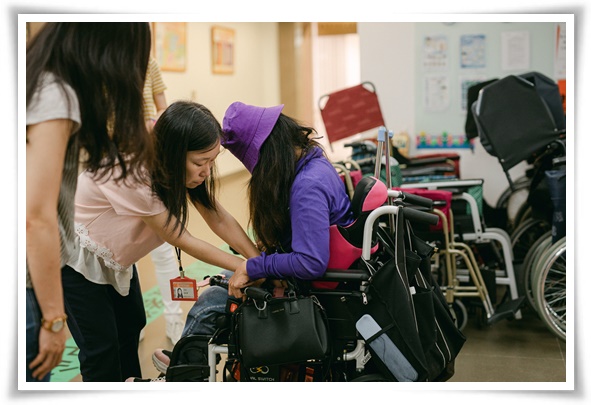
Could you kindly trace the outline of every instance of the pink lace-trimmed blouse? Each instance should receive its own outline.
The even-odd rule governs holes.
[[[141,184],[130,184],[132,179],[117,183],[112,180],[94,180],[88,172],[84,172],[79,175],[75,201],[75,217],[76,243],[75,250],[67,264],[91,281],[100,284],[110,284],[122,295],[127,295],[132,274],[132,265],[164,242],[161,238],[146,225],[142,217],[160,214],[166,209],[161,200],[153,194],[149,186]]]

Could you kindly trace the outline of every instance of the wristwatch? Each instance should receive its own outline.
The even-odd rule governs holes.
[[[41,320],[43,328],[52,332],[56,333],[61,331],[65,326],[67,318],[67,314],[62,316],[58,317],[50,321],[43,319]]]

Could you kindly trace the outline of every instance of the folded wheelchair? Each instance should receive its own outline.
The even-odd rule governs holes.
[[[497,158],[507,177],[510,187],[509,196],[522,195],[520,207],[513,220],[510,238],[513,250],[517,283],[520,294],[524,294],[530,307],[536,312],[552,333],[566,341],[566,319],[567,315],[566,282],[567,271],[566,260],[566,118],[558,86],[555,81],[538,72],[530,72],[519,76],[511,75],[481,85],[470,108],[476,128],[473,136],[479,136],[486,151]],[[509,170],[517,164],[526,161],[530,166],[525,176],[518,181],[512,182]]]
[[[453,375],[455,360],[465,341],[464,335],[460,332],[438,285],[432,276],[430,264],[434,249],[415,235],[412,229],[414,223],[436,224],[440,218],[426,211],[431,207],[431,200],[400,191],[388,189],[384,183],[374,177],[363,177],[355,188],[351,204],[356,218],[348,227],[332,226],[330,230],[331,249],[328,269],[321,279],[300,286],[300,293],[315,298],[324,311],[328,335],[326,352],[321,356],[294,363],[247,361],[246,348],[241,346],[239,319],[235,314],[238,307],[254,299],[260,306],[272,294],[250,286],[244,290],[246,301],[228,300],[227,313],[218,317],[218,330],[212,336],[192,335],[183,337],[174,347],[166,374],[166,382],[191,381],[305,381],[323,382],[374,381],[446,381]],[[191,350],[205,347],[207,351],[207,364],[191,364]],[[227,280],[213,275],[209,280],[210,285],[227,286]],[[368,319],[373,329],[369,331],[364,325]]]

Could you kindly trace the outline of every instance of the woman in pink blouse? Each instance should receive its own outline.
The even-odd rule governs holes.
[[[83,381],[124,381],[126,377],[141,374],[138,352],[139,335],[146,322],[140,285],[134,263],[165,241],[198,259],[221,268],[233,270],[243,262],[245,258],[227,253],[202,240],[193,237],[186,229],[190,201],[216,234],[246,258],[257,256],[259,252],[239,224],[215,199],[215,160],[220,151],[221,126],[207,108],[196,103],[180,101],[170,105],[155,125],[157,164],[150,172],[151,184],[116,180],[117,167],[107,181],[97,179],[90,173],[84,172],[80,175],[76,197],[76,247],[62,275],[69,328],[80,350],[79,357]]]

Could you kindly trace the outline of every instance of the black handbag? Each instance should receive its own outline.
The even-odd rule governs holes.
[[[322,360],[328,353],[329,348],[328,335],[328,324],[325,312],[315,296],[298,296],[292,288],[285,297],[272,297],[268,293],[264,299],[256,299],[248,298],[233,312],[234,330],[237,356],[243,366],[249,368],[254,367],[303,362],[314,359]]]

